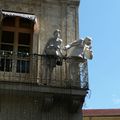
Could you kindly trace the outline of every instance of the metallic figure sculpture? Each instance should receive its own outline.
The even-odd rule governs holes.
[[[62,42],[61,35],[60,36],[61,32],[59,29],[56,29],[53,34],[54,36],[54,37],[49,39],[44,49],[45,54],[48,55],[62,56],[61,45]]]
[[[79,57],[77,58],[81,57],[80,58],[92,59],[93,57],[93,55],[91,49],[92,48],[91,45],[91,38],[87,37],[83,40],[84,39],[81,39],[77,40],[70,43],[64,47],[64,50],[68,51],[69,49],[73,47],[72,51],[68,54],[68,57]]]
[[[66,45],[64,48],[65,51],[68,51],[67,57],[69,61],[69,78],[71,81],[72,82],[77,85],[79,86],[79,84],[81,85],[80,81],[81,82],[83,82],[79,79],[81,79],[79,75],[80,75],[80,66],[86,64],[86,59],[90,59],[90,61],[93,57],[93,55],[91,49],[91,38],[87,37],[84,39],[80,39],[72,42]]]
[[[62,65],[62,52],[61,45],[62,41],[61,36],[61,31],[58,29],[56,29],[53,34],[54,36],[54,37],[49,39],[44,49],[45,58],[44,61],[44,68],[45,72],[43,73],[45,73],[43,77],[46,81],[46,84],[50,84],[51,83],[51,79],[54,67],[56,67],[56,65]]]

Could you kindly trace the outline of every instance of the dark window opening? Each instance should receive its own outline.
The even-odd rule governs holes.
[[[2,58],[0,61],[0,71],[4,71],[11,72],[12,70],[12,59],[10,59]]]
[[[19,26],[23,28],[33,28],[33,22],[31,20],[24,18],[20,18]]]
[[[19,44],[30,45],[30,33],[19,33],[19,41],[18,42]]]
[[[2,24],[3,22],[3,26],[9,26],[14,27],[15,25],[15,17],[11,16],[4,16],[3,20]]]
[[[8,51],[13,51],[13,46],[11,45],[7,45],[1,44],[1,50]]]
[[[18,48],[18,52],[23,53],[23,54],[26,53],[30,53],[30,48],[29,47],[19,46]]]
[[[30,58],[29,54],[31,51],[31,49],[32,33],[33,29],[34,21],[25,18],[5,15],[2,21],[2,29],[3,29],[1,33],[0,50],[1,50],[0,53],[0,71],[8,71],[6,72],[16,71],[18,73],[29,73],[30,65]],[[5,53],[10,53],[9,55]],[[12,62],[13,61],[15,62]]]
[[[30,61],[18,60],[17,63],[17,72],[22,73],[29,73],[29,71]]]
[[[13,43],[14,41],[14,32],[6,31],[2,31],[2,38],[1,42],[4,43]]]

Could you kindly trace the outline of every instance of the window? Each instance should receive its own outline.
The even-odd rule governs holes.
[[[34,21],[30,19],[27,19],[32,16],[30,16],[26,17],[26,14],[23,18],[24,14],[16,14],[18,13],[12,14],[7,14],[10,12],[2,12],[4,13],[3,15],[1,35],[0,46],[0,55],[1,53],[0,62],[0,71],[5,71],[10,72],[14,71],[18,73],[29,73],[30,60],[30,56],[29,56],[31,52],[32,48],[32,41],[33,31]]]

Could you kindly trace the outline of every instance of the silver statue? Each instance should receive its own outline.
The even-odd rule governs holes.
[[[56,29],[53,34],[55,36],[52,38],[50,38],[45,47],[44,51],[46,55],[53,55],[58,56],[62,56],[61,44],[62,42],[61,35],[61,31],[58,29]]]
[[[93,57],[93,54],[91,48],[92,48],[91,45],[91,38],[87,37],[84,39],[80,39],[72,42],[66,45],[64,48],[65,51],[68,51],[67,57],[69,61],[68,60],[69,64],[69,78],[71,81],[72,82],[78,85],[78,87],[80,83],[81,84],[80,82],[83,82],[79,79],[81,79],[79,75],[80,75],[80,66],[86,62],[86,59],[90,59],[90,61]]]
[[[80,39],[72,42],[68,44],[64,47],[64,50],[68,51],[70,48],[73,48],[69,54],[68,53],[68,57],[76,57],[81,58],[92,59],[93,57],[92,51],[91,48],[92,48],[91,45],[91,38],[89,37],[84,38],[86,39]]]
[[[51,83],[52,75],[54,67],[56,67],[56,65],[62,65],[62,52],[61,45],[62,41],[61,36],[61,31],[58,29],[56,29],[53,34],[54,37],[49,39],[44,49],[45,58],[44,61],[44,72],[45,70],[44,74],[45,73],[43,77],[43,79],[47,80],[46,81],[46,84],[50,84]]]

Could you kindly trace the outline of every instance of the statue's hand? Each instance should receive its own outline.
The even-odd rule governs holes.
[[[63,47],[63,51],[64,49],[65,51],[69,49],[71,46],[69,45],[67,45]]]

